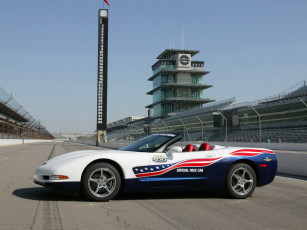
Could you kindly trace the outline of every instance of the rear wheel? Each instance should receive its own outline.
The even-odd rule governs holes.
[[[230,168],[226,178],[226,189],[228,193],[232,198],[243,199],[244,199],[250,196],[253,192],[255,188],[257,180],[256,175],[254,171],[249,165],[243,163],[239,163],[234,165]]]
[[[120,174],[116,168],[110,164],[106,163],[96,163],[87,168],[82,178],[81,184],[83,193],[88,199],[95,201],[108,201],[116,196],[120,190],[121,182]]]

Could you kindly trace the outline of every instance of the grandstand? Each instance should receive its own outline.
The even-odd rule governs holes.
[[[19,104],[14,100],[13,96],[8,94],[0,87],[0,139],[53,139],[53,137],[41,123],[35,119]]]
[[[303,143],[307,142],[307,85],[305,80],[299,83],[278,95],[251,102],[235,103],[235,98],[228,99],[220,102],[209,103],[205,106],[199,109],[188,110],[181,112],[168,114],[163,117],[154,118],[146,118],[133,122],[121,129],[113,129],[109,134],[108,140],[129,139],[138,139],[149,134],[162,133],[176,133],[184,135],[184,140],[199,141],[203,140],[208,141],[256,142],[263,142],[268,141],[272,142]]]

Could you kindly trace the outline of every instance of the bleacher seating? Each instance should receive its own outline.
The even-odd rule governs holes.
[[[262,142],[269,140],[272,142],[285,142],[290,143],[307,142],[307,86],[305,81],[278,95],[251,102],[245,102],[232,105],[235,101],[234,98],[220,102],[210,103],[200,109],[185,111],[163,117],[145,119],[139,122],[132,123],[123,131],[112,134],[112,138],[119,139],[127,138],[138,139],[149,134],[162,133],[175,133],[183,135],[185,140],[198,141],[224,141],[241,142],[260,142],[260,137]],[[227,127],[227,139],[225,129],[226,121],[223,120],[228,120]],[[259,129],[261,127],[261,137]]]

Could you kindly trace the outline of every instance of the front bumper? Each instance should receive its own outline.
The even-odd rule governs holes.
[[[40,181],[36,179],[34,179],[34,183],[35,183],[39,185],[43,186],[50,189],[57,190],[71,190],[75,191],[76,190],[80,190],[80,182],[64,182],[46,181]]]
[[[63,175],[58,173],[55,169],[46,164],[45,164],[37,168],[37,169],[34,175],[34,183],[45,187],[50,189],[57,190],[79,190],[80,188],[80,181],[73,180],[69,179],[71,177],[67,176],[67,179],[53,179],[51,175]]]

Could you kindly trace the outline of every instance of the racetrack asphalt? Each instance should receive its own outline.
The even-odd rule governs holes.
[[[91,202],[73,194],[68,194],[47,189],[33,183],[33,176],[36,168],[50,158],[75,150],[100,149],[95,147],[66,142],[64,143],[47,143],[18,145],[0,148],[0,230],[29,229],[33,230],[90,229],[116,230],[127,229],[131,230],[140,229],[161,229],[165,230],[180,229],[266,229],[306,229],[307,223],[307,180],[277,176],[272,184],[262,187],[257,187],[252,197],[244,200],[230,199],[221,192],[205,192],[142,194],[122,194],[117,199],[103,203]]]

